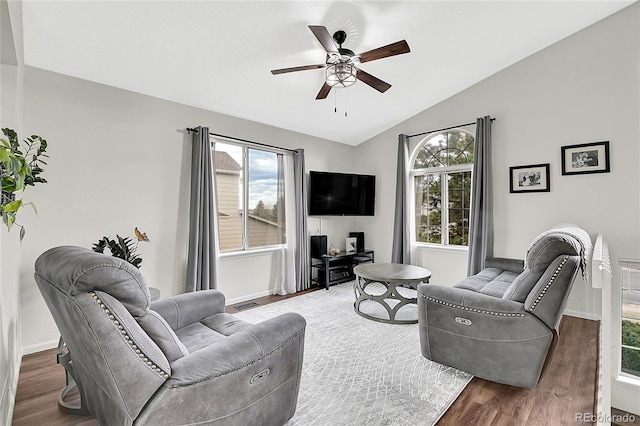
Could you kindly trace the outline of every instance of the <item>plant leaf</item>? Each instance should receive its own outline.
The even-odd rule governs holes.
[[[15,221],[15,213],[4,213],[3,216],[3,220],[7,227],[8,231],[10,231]]]
[[[24,237],[26,232],[24,227],[22,225],[21,227],[19,236],[21,242],[22,241]]]
[[[22,199],[18,199],[18,200],[13,201],[6,204],[2,206],[2,211],[5,213],[13,213],[20,209],[22,205]]]

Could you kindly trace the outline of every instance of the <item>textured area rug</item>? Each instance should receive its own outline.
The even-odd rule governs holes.
[[[386,324],[363,318],[354,312],[353,303],[355,299],[352,283],[346,283],[235,314],[248,322],[256,323],[285,312],[297,312],[307,320],[304,360],[297,411],[286,426],[318,425],[434,425],[474,376],[428,360],[421,356],[417,324],[402,325]]]

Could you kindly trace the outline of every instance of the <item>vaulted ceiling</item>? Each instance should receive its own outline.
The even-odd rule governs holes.
[[[351,145],[356,145],[480,81],[506,67],[630,5],[633,1],[205,1],[45,1],[23,0],[25,65],[31,66]],[[346,89],[334,89],[325,100],[314,100],[324,81],[324,69],[319,69],[276,75],[269,73],[273,69],[325,63],[325,50],[309,29],[309,25],[325,25],[331,34],[339,29],[347,32],[345,47],[359,53],[402,40],[409,42],[410,53],[360,64],[360,68],[392,85],[384,94],[360,82]]]

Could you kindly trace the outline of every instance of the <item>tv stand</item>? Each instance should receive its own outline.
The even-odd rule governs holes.
[[[330,285],[346,282],[355,279],[355,275],[352,268],[362,263],[374,263],[374,251],[366,249],[360,252],[344,253],[335,256],[329,255],[322,255],[319,257],[311,257],[311,280],[328,289]],[[318,274],[314,278],[314,269]]]

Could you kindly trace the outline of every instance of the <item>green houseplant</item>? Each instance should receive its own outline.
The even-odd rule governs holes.
[[[106,248],[110,251],[112,256],[120,258],[130,263],[137,268],[140,268],[140,264],[142,263],[142,259],[137,251],[139,241],[148,242],[150,241],[146,234],[140,231],[136,227],[134,231],[135,235],[135,241],[129,237],[122,237],[116,234],[116,239],[114,240],[105,236],[96,243],[92,248],[93,252],[104,253]]]
[[[14,225],[20,227],[20,240],[24,237],[25,231],[24,227],[16,222],[16,215],[23,206],[30,205],[36,212],[34,203],[25,203],[22,198],[16,199],[16,194],[23,191],[29,186],[47,182],[41,175],[44,170],[42,166],[48,164],[42,159],[49,157],[46,153],[47,141],[38,135],[33,135],[25,139],[21,144],[14,129],[3,128],[2,132],[4,137],[0,138],[0,168],[1,184],[0,213],[9,232]]]

